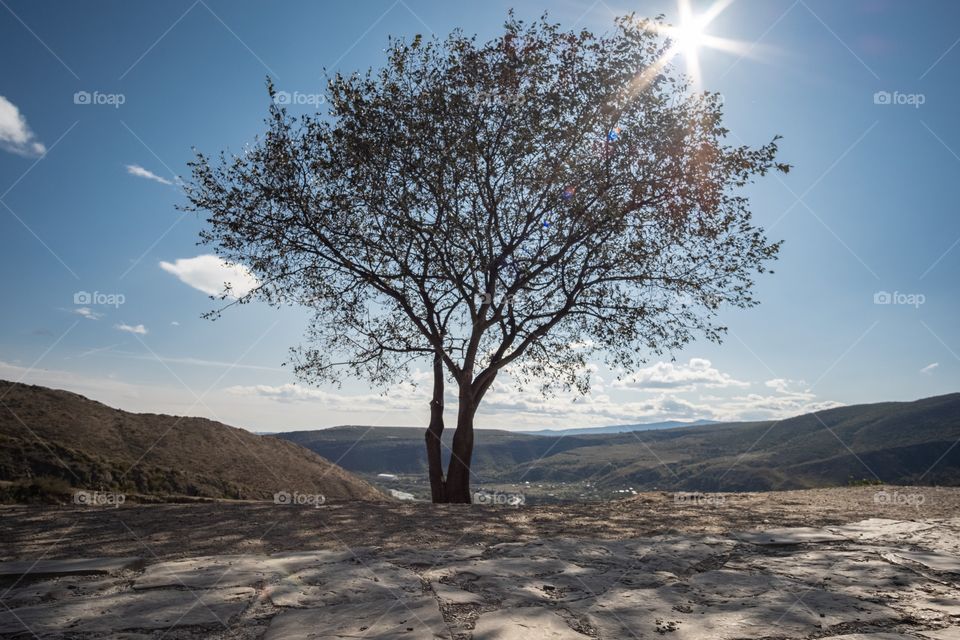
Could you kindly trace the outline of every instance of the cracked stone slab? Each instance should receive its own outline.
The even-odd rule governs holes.
[[[381,559],[403,566],[417,567],[423,569],[430,569],[455,562],[465,561],[479,558],[484,554],[484,549],[480,547],[467,547],[455,549],[436,549],[394,550],[380,556]]]
[[[623,565],[625,571],[639,578],[638,586],[643,584],[649,575],[658,572],[664,572],[680,576],[691,574],[714,561],[718,562],[735,547],[735,542],[728,540],[711,538],[701,539],[686,537],[672,537],[670,538],[655,538],[648,540],[634,541],[629,545],[633,554],[632,561]]]
[[[919,632],[920,636],[925,639],[929,638],[931,640],[960,640],[960,625],[947,628],[929,631],[923,631]]]
[[[449,585],[438,582],[432,582],[431,586],[437,598],[444,604],[481,604],[485,602],[484,598],[480,595],[472,592]]]
[[[134,583],[134,589],[146,589],[166,587],[210,588],[232,586],[251,586],[312,568],[341,563],[359,564],[350,551],[316,551],[318,552],[284,553],[272,555],[237,555],[207,556],[162,562],[148,566],[145,572]]]
[[[277,607],[315,607],[342,603],[348,601],[362,601],[420,597],[423,591],[420,577],[413,571],[387,562],[372,561],[364,563],[346,563],[321,565],[294,574],[266,588],[267,595]]]
[[[310,609],[285,609],[275,616],[269,626],[263,640],[331,640],[357,638],[368,640],[450,640],[450,635],[442,618],[437,600],[431,596],[408,600],[380,600],[346,603]]]
[[[839,590],[849,594],[864,597],[874,597],[891,593],[901,593],[915,582],[915,575],[879,558],[875,554],[860,550],[850,551],[827,551],[817,549],[810,551],[795,553],[785,557],[753,556],[728,564],[726,568],[738,571],[760,571],[828,590],[835,591]]]
[[[570,596],[576,599],[594,595],[588,587],[599,573],[607,569],[606,564],[601,568],[585,567],[555,558],[504,557],[480,560],[452,565],[427,572],[424,577],[432,581],[439,581],[442,577],[446,583],[459,586],[479,595],[485,600],[500,602],[503,606],[536,605]],[[604,584],[604,588],[613,579],[608,579]]]
[[[501,557],[546,558],[559,558],[581,564],[604,564],[602,565],[629,563],[634,559],[628,542],[581,540],[570,538],[553,538],[525,543],[501,543],[490,548],[491,554]]]
[[[866,633],[862,634],[859,633],[855,634],[849,634],[834,636],[827,636],[821,640],[920,640],[917,636],[900,634],[901,633]]]
[[[113,574],[126,570],[138,570],[143,568],[144,562],[143,558],[137,557],[123,557],[119,558],[87,558],[56,560],[27,560],[4,562],[0,563],[0,581],[21,578],[45,578],[74,575],[105,574]]]
[[[950,554],[932,551],[908,551],[898,550],[893,553],[899,558],[920,564],[934,571],[947,573],[960,574],[960,558]]]
[[[832,532],[826,529],[806,527],[798,527],[794,528],[780,528],[763,531],[751,531],[738,533],[734,538],[757,545],[789,545],[838,542],[848,542],[849,538]]]
[[[68,598],[101,595],[121,589],[124,583],[122,578],[97,574],[84,574],[63,576],[37,581],[22,580],[19,584],[9,587],[0,587],[0,593],[5,604],[12,608],[47,603]]]
[[[537,607],[503,609],[483,614],[477,619],[473,634],[473,640],[584,640],[590,637],[571,629],[560,616],[549,610]]]
[[[491,576],[508,577],[525,577],[553,575],[565,572],[570,573],[588,573],[593,570],[560,559],[552,558],[501,557],[452,564],[430,570],[423,575],[429,580],[437,580],[441,578],[462,575],[477,577]]]
[[[86,633],[107,633],[135,629],[167,629],[172,627],[199,626],[219,629],[246,608],[256,592],[248,587],[193,592],[184,590],[165,590],[153,592],[147,595],[137,592],[125,592],[99,597],[70,599],[46,605],[23,607],[0,613],[0,633],[32,632],[37,633],[72,631]]]
[[[737,576],[739,586],[731,591],[729,581],[733,575],[706,576],[695,584],[679,583],[656,589],[613,589],[594,600],[587,610],[588,618],[604,637],[654,637],[669,633],[671,640],[698,640],[705,638],[720,640],[769,637],[774,628],[778,637],[798,638],[807,637],[843,623],[877,623],[898,620],[901,615],[892,609],[843,594],[811,589],[805,585],[782,585],[770,576]],[[710,572],[719,575],[724,571]]]
[[[879,518],[870,518],[870,519],[838,526],[831,526],[826,529],[839,535],[855,540],[875,540],[885,538],[902,539],[907,535],[931,529],[935,526],[925,522],[898,520]]]

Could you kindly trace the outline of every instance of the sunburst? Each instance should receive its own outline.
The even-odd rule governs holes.
[[[750,53],[750,47],[747,43],[715,35],[708,32],[710,26],[718,16],[732,4],[735,0],[718,0],[701,13],[694,14],[689,0],[677,0],[679,24],[658,26],[657,31],[670,39],[670,45],[660,58],[638,80],[644,85],[665,66],[679,56],[683,58],[687,73],[697,91],[702,89],[703,80],[700,65],[700,55],[702,50],[711,49],[729,52],[743,56]]]

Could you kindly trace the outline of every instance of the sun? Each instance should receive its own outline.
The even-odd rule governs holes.
[[[679,7],[680,24],[673,28],[671,36],[676,42],[677,46],[687,58],[695,58],[700,47],[704,45],[706,40],[705,30],[710,20],[706,14],[697,16],[692,15],[689,0],[680,0]]]
[[[701,13],[694,13],[690,0],[677,0],[678,24],[657,29],[671,40],[671,46],[656,66],[666,65],[672,59],[679,56],[683,58],[687,73],[697,90],[701,89],[702,80],[700,68],[700,54],[705,49],[714,49],[746,55],[750,49],[743,43],[708,33],[708,29],[717,16],[732,4],[734,0],[717,0]]]

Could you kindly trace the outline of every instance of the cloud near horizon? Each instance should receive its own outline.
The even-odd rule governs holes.
[[[31,157],[42,156],[46,151],[46,146],[37,140],[17,106],[0,94],[0,148],[16,154]]]
[[[546,397],[532,390],[539,386],[533,382],[522,390],[506,375],[496,380],[480,407],[477,420],[481,428],[600,426],[615,424],[707,419],[726,422],[781,419],[844,405],[838,402],[821,400],[806,388],[792,389],[804,383],[788,380],[775,380],[764,383],[773,393],[754,393],[719,396],[679,397],[696,381],[711,389],[730,388],[734,390],[752,386],[718,371],[705,359],[692,358],[693,366],[659,362],[645,370],[658,373],[654,383],[664,387],[646,386],[657,394],[641,400],[610,396],[601,385],[596,385],[590,394],[582,396],[574,392],[561,392]],[[401,412],[416,413],[423,407],[429,373],[416,370],[409,377],[421,387],[411,392],[410,382],[394,385],[381,394],[349,395],[292,383],[277,385],[237,385],[224,389],[227,393],[250,400],[259,399],[294,405],[303,404],[314,405],[328,411],[367,412]],[[457,398],[452,387],[448,387],[444,403],[452,416],[456,413]],[[620,388],[620,394],[632,392],[634,386]]]
[[[170,262],[162,261],[158,264],[163,270],[174,275],[184,283],[210,296],[222,296],[229,286],[229,298],[238,298],[247,294],[260,283],[245,265],[229,263],[218,256],[210,254],[204,254],[191,258],[183,258]]]
[[[409,382],[396,385],[382,393],[361,390],[351,393],[329,388],[316,388],[294,383],[266,384],[240,384],[213,389],[202,407],[197,407],[193,396],[178,386],[133,383],[126,379],[100,377],[70,372],[26,367],[8,362],[0,362],[0,378],[70,390],[125,410],[203,416],[250,430],[270,432],[317,428],[338,424],[417,425],[427,419],[426,406],[429,390],[422,385],[413,391]],[[620,424],[705,419],[723,421],[776,420],[840,406],[844,403],[818,399],[812,392],[804,390],[784,393],[762,393],[684,398],[662,392],[640,400],[623,400],[600,392],[584,397],[572,393],[543,397],[538,393],[519,389],[507,378],[496,382],[481,406],[477,419],[477,428],[529,429],[590,427]],[[450,386],[445,402],[450,417],[456,413],[456,395]],[[430,372],[415,371],[410,379],[427,380]],[[174,363],[193,367],[197,362],[179,362]],[[112,348],[100,352],[113,356]],[[221,363],[226,370],[230,363]]]

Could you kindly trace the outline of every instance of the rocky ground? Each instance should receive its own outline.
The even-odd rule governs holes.
[[[521,508],[408,504],[330,504],[317,508],[251,503],[122,506],[118,508],[13,506],[0,510],[0,636],[31,638],[359,638],[536,639],[633,638],[833,638],[837,640],[960,639],[960,489],[863,487],[781,493],[706,495],[645,494],[617,503]]]

